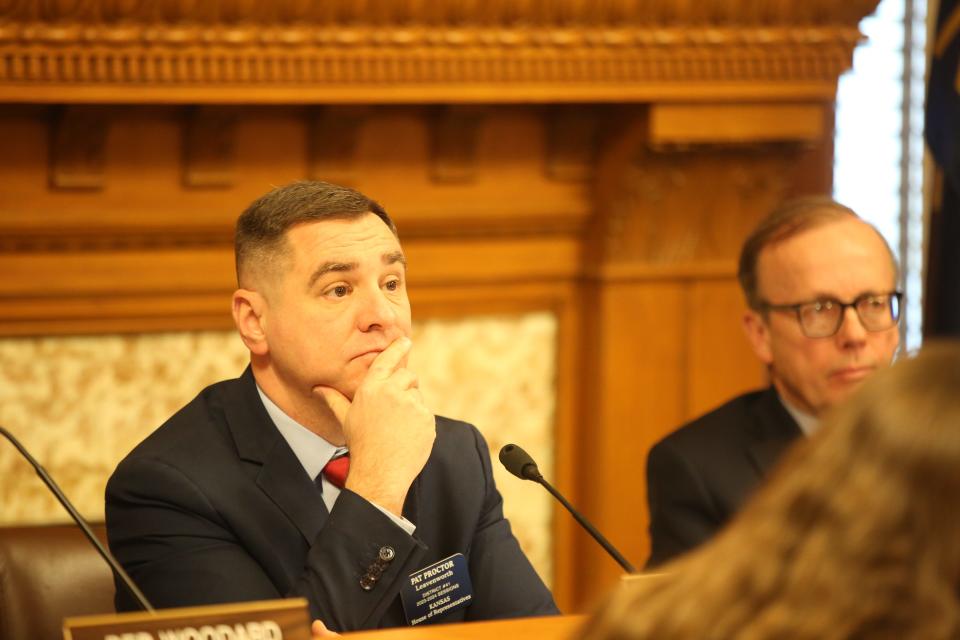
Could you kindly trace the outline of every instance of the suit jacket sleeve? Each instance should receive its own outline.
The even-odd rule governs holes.
[[[111,548],[135,581],[157,608],[302,596],[310,603],[311,614],[335,630],[374,628],[399,591],[401,578],[415,569],[423,552],[422,545],[362,498],[344,489],[308,551],[306,564],[299,575],[288,576],[292,589],[281,594],[268,572],[246,548],[242,529],[230,525],[189,477],[167,462],[148,458],[134,458],[121,464],[107,486],[107,515]],[[370,569],[383,545],[392,547],[396,555],[370,592],[359,587],[360,577]],[[137,608],[118,584],[117,604],[119,610]]]
[[[697,470],[668,439],[657,444],[650,452],[647,463],[647,483],[650,520],[651,554],[647,562],[647,568],[653,568],[701,544],[711,537],[721,525],[722,521],[706,488],[706,484]]]
[[[558,614],[558,610],[550,593],[521,549],[503,513],[503,500],[494,483],[488,446],[479,432],[473,427],[474,444],[482,465],[485,488],[484,504],[475,530],[469,556],[470,572],[474,590],[474,601],[468,609],[466,619],[475,620]]]

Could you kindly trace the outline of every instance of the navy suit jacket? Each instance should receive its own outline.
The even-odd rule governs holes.
[[[465,609],[439,617],[438,623],[557,613],[553,599],[520,548],[502,512],[502,499],[494,484],[488,448],[473,425],[438,417],[436,439],[429,460],[409,490],[402,514],[417,526],[412,537],[359,495],[344,489],[328,514],[319,490],[272,422],[259,398],[249,368],[241,378],[212,384],[137,447],[119,465],[106,486],[106,522],[111,550],[156,608],[303,596],[310,602],[311,614],[336,631],[404,625],[405,619],[398,593],[406,575],[458,552],[466,556],[473,585],[473,602]],[[384,547],[392,547],[395,555],[378,576],[370,573]],[[118,610],[134,610],[135,605],[118,584],[116,602]],[[361,577],[373,575],[371,590],[361,588]]]
[[[647,463],[647,481],[650,518],[651,554],[646,567],[652,568],[705,542],[731,518],[753,492],[791,443],[802,435],[800,428],[784,407],[774,387],[740,396],[682,427],[659,442],[651,449]]]

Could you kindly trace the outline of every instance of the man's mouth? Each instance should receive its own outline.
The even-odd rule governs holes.
[[[852,383],[859,382],[866,378],[874,371],[874,367],[870,366],[851,366],[835,370],[831,374],[831,378],[840,382],[847,383]]]
[[[371,361],[377,357],[384,350],[381,348],[373,348],[361,352],[350,359],[353,360],[358,360],[362,359]]]

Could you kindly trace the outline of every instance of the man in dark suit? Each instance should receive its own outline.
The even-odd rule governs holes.
[[[900,293],[895,290],[899,273],[891,250],[879,232],[849,209],[828,199],[812,198],[786,204],[762,221],[747,239],[741,251],[738,274],[748,307],[742,322],[753,351],[767,367],[771,383],[768,389],[742,395],[684,426],[655,445],[646,461],[652,550],[647,567],[656,566],[708,540],[736,512],[794,440],[815,430],[822,414],[849,396],[875,370],[890,364],[899,342],[898,328]]]
[[[235,324],[252,357],[242,377],[210,386],[123,459],[107,485],[106,519],[111,549],[155,606],[164,607],[302,596],[308,600],[313,615],[335,631],[402,625],[415,614],[405,610],[399,594],[409,574],[458,553],[463,554],[473,591],[466,605],[434,619],[445,622],[557,613],[552,597],[523,554],[502,513],[502,499],[494,485],[488,449],[480,433],[469,424],[433,416],[424,405],[415,375],[406,365],[412,323],[405,279],[405,260],[393,223],[381,206],[356,191],[319,182],[299,182],[273,190],[253,203],[237,221],[236,256],[239,287],[232,298]],[[118,610],[135,606],[118,586]]]

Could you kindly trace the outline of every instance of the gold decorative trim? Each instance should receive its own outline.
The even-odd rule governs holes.
[[[526,87],[525,95],[543,100],[559,99],[563,85],[581,86],[585,98],[623,99],[627,87],[652,83],[674,88],[685,83],[714,84],[779,81],[791,84],[823,83],[822,94],[830,94],[837,76],[849,67],[852,49],[861,37],[855,26],[748,28],[580,28],[558,29],[410,28],[224,27],[68,25],[0,24],[0,90],[0,98],[12,101],[45,99],[30,90],[35,87],[88,88],[92,85],[119,89],[197,89],[231,91],[218,100],[235,102],[277,99],[264,95],[277,88],[338,89],[347,100],[352,89],[375,87],[427,89],[444,86],[454,98],[456,88],[488,88],[492,101],[516,98],[511,92]],[[113,101],[143,101],[153,96],[130,92]],[[396,101],[396,96],[371,94],[353,99]],[[306,93],[302,99],[317,99],[321,94]]]
[[[588,0],[552,0],[545,2],[506,0],[465,1],[461,0],[326,0],[320,3],[307,0],[273,0],[269,3],[246,0],[205,0],[201,2],[178,0],[47,0],[41,3],[30,0],[9,0],[0,7],[0,17],[44,22],[101,21],[118,34],[128,33],[128,21],[156,22],[182,26],[192,21],[195,27],[214,25],[240,29],[246,23],[275,24],[281,26],[307,23],[319,25],[396,24],[424,24],[457,27],[473,22],[484,25],[568,26],[572,24],[602,25],[617,24],[727,24],[733,21],[764,25],[784,23],[817,25],[855,20],[873,9],[878,0],[848,0],[841,4],[833,0],[808,0],[802,3],[786,2],[758,2],[754,0],[606,0],[601,3]]]

